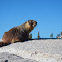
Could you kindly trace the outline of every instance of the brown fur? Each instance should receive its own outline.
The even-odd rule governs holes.
[[[0,46],[2,46],[6,45],[10,43],[18,42],[18,41],[22,42],[23,41],[28,40],[29,33],[32,31],[37,24],[37,22],[33,20],[29,20],[20,26],[15,27],[11,29],[7,32],[5,32],[2,38],[3,42],[0,42]]]

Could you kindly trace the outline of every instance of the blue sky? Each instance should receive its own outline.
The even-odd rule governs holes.
[[[49,38],[51,33],[53,33],[54,37],[56,37],[56,35],[60,33],[61,31],[62,33],[62,0],[0,0],[0,37],[1,39],[4,33],[5,32],[6,32],[10,29],[16,26],[18,26],[24,23],[25,21],[30,20],[36,20],[38,23],[34,30],[31,32],[33,36],[33,38],[37,38],[38,28],[40,32],[40,37],[43,38]]]

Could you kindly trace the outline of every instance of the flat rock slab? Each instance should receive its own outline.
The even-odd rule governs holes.
[[[19,42],[11,44],[7,46],[1,47],[0,49],[0,53],[5,52],[7,52],[11,54],[15,54],[20,57],[24,57],[22,58],[27,59],[25,58],[33,60],[40,62],[62,62],[62,39],[43,39],[39,40],[32,40],[24,42]]]
[[[2,52],[4,53],[0,53],[0,62],[38,62],[30,59],[25,59],[21,57],[16,55],[17,54],[11,54],[7,52]]]

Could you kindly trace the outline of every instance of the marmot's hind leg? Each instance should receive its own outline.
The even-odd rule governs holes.
[[[16,39],[12,39],[11,43],[21,42],[21,40],[14,38]]]

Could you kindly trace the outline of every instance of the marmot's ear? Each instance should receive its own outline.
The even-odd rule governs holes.
[[[26,21],[30,23],[30,20]]]
[[[28,20],[28,22],[33,22],[35,20]]]

